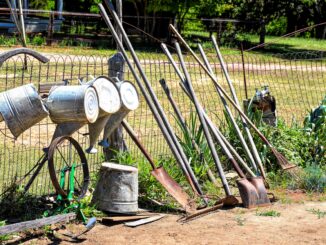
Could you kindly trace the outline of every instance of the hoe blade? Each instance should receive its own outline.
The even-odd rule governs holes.
[[[156,179],[156,180],[162,184],[162,185],[171,195],[182,207],[187,213],[192,213],[196,211],[195,203],[176,181],[172,179],[162,167],[161,167],[154,169],[151,173]]]

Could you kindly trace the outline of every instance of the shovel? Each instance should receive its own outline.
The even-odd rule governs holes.
[[[270,203],[264,183],[263,179],[260,177],[254,177],[247,179],[244,173],[230,153],[226,148],[224,144],[221,145],[229,159],[235,170],[242,179],[237,182],[241,198],[244,206],[249,208],[257,206],[265,206],[270,204]],[[174,63],[173,64],[176,71],[180,76],[180,79],[183,80],[186,90],[189,94],[191,99],[194,103],[197,111],[199,115],[202,114],[200,117],[203,128],[207,127],[204,120],[206,115],[203,111],[198,100],[197,99],[195,93],[191,84],[190,74],[188,72],[183,59],[180,47],[177,42],[175,44],[177,52],[183,71],[184,71],[185,79],[182,79],[181,73]],[[225,187],[226,196],[226,200],[223,200],[223,205],[227,205],[229,201],[230,203],[234,202],[234,197]],[[207,124],[210,126],[213,133],[215,137],[219,136],[214,132],[211,120],[207,120]],[[218,169],[222,182],[225,178],[223,170]],[[168,57],[172,63],[173,59],[167,49],[164,49]],[[207,131],[206,137],[209,142],[209,133]],[[214,145],[212,145],[210,150],[214,151],[215,149]],[[218,142],[222,143],[221,140]],[[225,181],[225,182],[227,186],[227,182]]]
[[[174,181],[162,167],[156,167],[153,160],[149,154],[141,143],[137,137],[135,133],[127,121],[123,120],[121,124],[122,124],[124,128],[135,143],[149,162],[153,169],[151,173],[156,179],[171,195],[182,207],[187,213],[192,213],[196,211],[195,203],[188,195],[180,186],[175,180]]]

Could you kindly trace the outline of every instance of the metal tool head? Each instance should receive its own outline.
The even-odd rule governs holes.
[[[260,176],[258,177],[256,177],[248,178],[249,182],[255,187],[258,194],[258,197],[256,205],[259,206],[268,206],[271,204],[267,194],[267,191],[264,183],[264,179]]]
[[[196,211],[196,208],[194,200],[192,200],[189,196],[181,187],[176,181],[172,179],[162,167],[161,167],[154,169],[151,173],[156,179],[157,181],[161,183],[166,190],[172,195],[187,213],[192,213]]]
[[[259,197],[258,193],[254,185],[247,180],[249,179],[244,178],[243,179],[237,180],[237,183],[240,194],[242,201],[244,207],[248,208],[252,208],[257,206],[257,204]]]
[[[230,195],[226,197],[221,200],[221,204],[222,202],[224,207],[229,207],[234,206],[238,204],[239,204],[239,203],[238,199],[234,196],[232,195]]]

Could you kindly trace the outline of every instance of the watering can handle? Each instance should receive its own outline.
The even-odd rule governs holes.
[[[47,63],[49,60],[48,58],[36,51],[26,48],[19,48],[12,50],[1,53],[0,54],[0,68],[4,62],[8,59],[14,56],[21,54],[27,54],[32,56],[38,60],[43,63]]]

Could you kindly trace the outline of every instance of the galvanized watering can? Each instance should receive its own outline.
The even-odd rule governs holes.
[[[135,86],[130,82],[128,81],[124,81],[120,82],[115,83],[118,85],[122,103],[122,105],[119,111],[110,116],[105,126],[103,137],[103,139],[99,144],[105,148],[109,147],[109,143],[107,139],[117,127],[121,124],[122,120],[126,117],[129,112],[134,110],[138,108],[139,104],[139,96]],[[118,81],[118,78],[113,78],[117,81]]]
[[[52,140],[58,137],[66,135],[70,135],[79,129],[84,125],[90,122],[94,122],[97,120],[99,113],[99,109],[98,98],[97,93],[94,87],[87,85],[78,85],[76,86],[56,86],[51,89],[47,100],[46,105],[50,113],[50,117],[53,122],[58,124],[55,130]]]
[[[15,138],[16,138],[22,133],[26,130],[42,120],[48,116],[48,111],[45,107],[33,84],[28,84],[0,93],[0,121],[6,120],[5,121],[9,129]]]
[[[88,123],[89,131],[90,145],[86,152],[91,153],[96,153],[97,149],[94,146],[101,132],[104,128],[112,114],[117,112],[121,108],[121,103],[120,94],[117,86],[114,81],[109,78],[104,76],[100,76],[93,80],[86,83],[93,86],[96,90],[98,95],[100,111],[99,116],[95,123]]]
[[[97,120],[99,113],[99,106],[97,93],[94,87],[87,85],[79,85],[75,86],[58,86],[54,87],[50,90],[46,105],[50,113],[50,117],[53,122],[58,124],[63,123],[72,122],[89,123],[87,122],[93,123]]]

